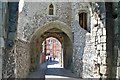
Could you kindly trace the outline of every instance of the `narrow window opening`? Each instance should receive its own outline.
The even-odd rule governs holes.
[[[87,13],[83,13],[85,12],[79,14],[79,25],[86,30],[87,30]]]
[[[49,15],[54,15],[54,8],[53,4],[50,4],[49,9]]]

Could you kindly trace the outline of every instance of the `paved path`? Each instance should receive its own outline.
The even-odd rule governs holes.
[[[48,62],[47,71],[45,76],[45,80],[81,80],[77,78],[75,74],[74,74],[70,71],[63,68],[61,66],[58,62],[59,61],[51,61],[53,62]]]
[[[32,73],[27,77],[32,79],[33,78],[38,78],[40,80],[44,80],[46,71],[47,69],[47,62],[43,63],[43,64],[38,66],[38,69],[37,69]]]
[[[43,65],[38,66],[38,69],[34,72],[30,74],[28,78],[30,78],[30,80],[34,78],[37,78],[37,80],[82,80],[78,78],[77,78],[75,74],[74,74],[69,70],[67,70],[61,67],[61,65],[57,62],[59,61],[52,61],[50,62],[49,60],[48,62],[41,64]]]

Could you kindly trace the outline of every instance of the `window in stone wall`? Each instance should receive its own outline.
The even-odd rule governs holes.
[[[49,15],[54,15],[54,8],[53,4],[50,4],[49,7]]]
[[[87,13],[83,12],[79,14],[79,25],[86,30],[87,30]]]

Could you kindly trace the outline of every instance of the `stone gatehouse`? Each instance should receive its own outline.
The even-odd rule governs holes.
[[[118,23],[119,23],[120,7],[120,2],[109,2],[111,3],[103,2],[25,2],[24,5],[23,9],[21,13],[18,13],[18,3],[2,3],[0,2],[3,6],[4,5],[1,9],[6,11],[0,11],[6,14],[0,15],[3,19],[2,21],[1,19],[2,26],[0,30],[4,30],[0,36],[2,43],[0,43],[1,47],[0,49],[2,53],[1,59],[1,63],[3,68],[0,70],[2,74],[1,76],[4,78],[14,77],[19,78],[25,78],[30,72],[34,71],[38,64],[42,53],[41,51],[42,47],[42,43],[46,38],[51,37],[57,38],[61,43],[63,48],[63,53],[64,67],[71,70],[74,73],[79,77],[82,78],[112,78],[119,77],[119,33],[120,27]],[[62,33],[62,37],[57,37],[58,33]],[[3,20],[8,18],[8,21]],[[50,33],[55,33],[55,35],[54,35]],[[7,67],[10,66],[9,68]]]

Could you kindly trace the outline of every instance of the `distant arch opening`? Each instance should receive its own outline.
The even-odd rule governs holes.
[[[30,47],[31,51],[30,49],[31,59],[31,68],[30,70],[34,71],[36,68],[38,64],[43,64],[39,62],[41,61],[39,60],[43,59],[39,56],[42,56],[42,48],[43,50],[42,46],[44,45],[42,45],[45,40],[50,37],[56,38],[61,44],[61,46],[63,50],[63,60],[62,58],[63,62],[63,68],[71,69],[72,63],[73,50],[72,41],[72,36],[71,38],[72,33],[70,29],[65,23],[57,21],[53,21],[55,22],[51,22],[45,25],[36,31],[34,35],[32,37],[30,43]]]
[[[63,50],[62,43],[57,39],[53,37],[49,37],[45,39],[42,44],[42,55],[40,59],[40,63],[47,61],[53,62],[52,61],[59,63],[57,64],[60,64],[60,66],[58,66],[63,68]]]

